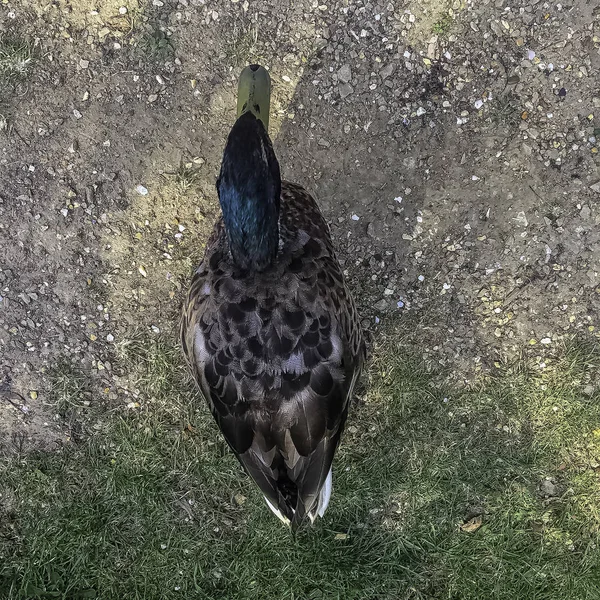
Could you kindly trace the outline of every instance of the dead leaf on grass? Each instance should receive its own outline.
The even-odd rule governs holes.
[[[481,527],[482,523],[482,516],[478,515],[466,521],[460,525],[460,529],[465,532],[472,533],[476,531]]]

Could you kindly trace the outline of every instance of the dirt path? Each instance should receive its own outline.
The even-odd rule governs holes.
[[[537,358],[541,369],[565,336],[597,336],[600,295],[600,155],[598,148],[600,109],[600,11],[592,0],[550,4],[539,1],[373,2],[256,2],[185,0],[87,2],[2,0],[0,12],[0,433],[7,447],[17,440],[52,447],[85,432],[103,410],[126,410],[142,401],[114,350],[140,332],[173,334],[182,292],[218,210],[214,185],[224,141],[234,117],[236,79],[243,65],[259,61],[270,69],[274,85],[272,133],[285,177],[302,184],[316,195],[331,224],[341,257],[371,329],[400,314],[406,333],[430,360],[445,365],[457,380],[471,382],[497,362],[525,352]],[[80,400],[68,406],[55,403],[66,387]]]

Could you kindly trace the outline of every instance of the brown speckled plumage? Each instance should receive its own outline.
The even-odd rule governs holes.
[[[314,519],[321,489],[327,477],[346,419],[350,397],[365,358],[365,344],[357,313],[334,252],[328,228],[313,198],[300,186],[282,181],[279,227],[280,243],[275,263],[263,272],[246,273],[235,266],[228,248],[228,240],[221,218],[216,224],[203,261],[193,277],[182,318],[181,335],[183,349],[193,373],[225,438],[244,467],[274,507],[294,525],[302,522],[307,515]]]

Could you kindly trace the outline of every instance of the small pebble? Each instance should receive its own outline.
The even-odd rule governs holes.
[[[341,98],[343,99],[351,95],[354,91],[353,87],[349,84],[343,84],[338,87],[338,90]]]
[[[338,70],[337,75],[339,81],[346,84],[350,82],[352,78],[352,74],[350,65],[345,64]]]

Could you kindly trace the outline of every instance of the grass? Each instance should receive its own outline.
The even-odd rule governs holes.
[[[185,195],[188,192],[201,180],[200,171],[193,163],[182,163],[173,174],[173,180],[178,192]]]
[[[163,31],[157,25],[149,32],[142,36],[138,43],[138,47],[145,57],[151,60],[158,61],[164,61],[170,59],[174,53],[174,48],[172,39]]]
[[[5,36],[0,38],[0,84],[4,86],[13,85],[19,81],[23,80],[29,73],[34,63],[33,49],[29,42],[13,37]]]
[[[248,28],[235,24],[230,38],[225,47],[225,52],[228,63],[238,66],[243,66],[249,62],[261,62],[259,57],[256,54],[258,35],[258,30],[256,27]]]
[[[512,94],[502,94],[490,105],[488,105],[490,119],[494,125],[512,128],[517,127],[521,119],[521,112],[516,99]]]
[[[90,382],[84,371],[65,357],[49,370],[48,375],[51,387],[50,392],[57,413],[64,417],[69,413],[81,407],[82,402],[91,398]]]
[[[336,464],[335,491],[328,515],[313,528],[300,532],[295,541],[273,516],[223,444],[202,403],[188,383],[176,348],[166,340],[135,337],[120,347],[119,362],[129,368],[131,388],[138,390],[139,409],[115,411],[95,436],[59,453],[24,455],[3,462],[0,475],[0,598],[205,599],[483,600],[598,600],[600,587],[600,396],[582,391],[599,376],[600,349],[573,344],[543,370],[525,362],[499,366],[496,376],[467,391],[444,388],[443,377],[412,356],[392,331],[381,339],[370,367],[369,392],[355,409]],[[547,498],[539,489],[547,476],[556,490]]]
[[[432,28],[433,33],[442,36],[447,36],[452,28],[453,20],[449,14],[445,13],[435,22]]]
[[[9,130],[10,114],[10,108],[7,100],[11,95],[16,85],[24,81],[30,73],[33,67],[35,61],[33,47],[28,41],[9,35],[0,35],[0,131]]]

